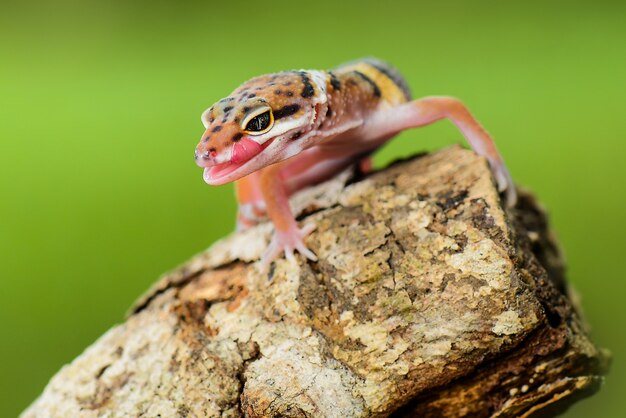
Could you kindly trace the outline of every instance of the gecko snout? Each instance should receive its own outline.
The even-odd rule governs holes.
[[[204,168],[213,166],[219,164],[219,163],[216,159],[218,155],[217,151],[213,150],[200,150],[196,149],[194,153],[194,158],[197,165]]]

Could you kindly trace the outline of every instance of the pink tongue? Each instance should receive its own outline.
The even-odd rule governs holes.
[[[231,162],[236,163],[241,163],[246,161],[258,154],[262,151],[263,147],[256,142],[248,138],[244,137],[233,145],[233,150],[231,160]]]

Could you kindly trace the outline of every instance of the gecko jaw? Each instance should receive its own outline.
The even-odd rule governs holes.
[[[227,162],[210,166],[204,168],[203,178],[206,183],[210,185],[221,185],[232,181],[244,176],[238,175],[232,176],[232,174],[251,161],[256,159],[270,144],[274,142],[273,138],[260,145],[252,140],[241,140],[241,147],[235,148],[238,144],[234,145],[231,160]]]
[[[239,168],[246,163],[244,162],[237,163],[229,162],[224,163],[204,168],[203,178],[206,183],[210,185],[216,185],[225,184],[219,181],[221,179]]]

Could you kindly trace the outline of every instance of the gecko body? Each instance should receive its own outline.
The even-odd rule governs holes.
[[[403,130],[428,124],[444,118],[450,119],[461,131],[476,152],[486,157],[491,166],[500,190],[505,191],[508,204],[514,204],[516,197],[511,177],[491,138],[459,100],[449,97],[428,97],[413,101],[405,79],[392,66],[375,59],[365,59],[345,64],[331,71],[308,70],[288,71],[257,77],[241,85],[229,96],[219,101],[203,113],[201,119],[206,129],[195,151],[195,162],[204,169],[204,181],[213,186],[235,181],[239,205],[238,228],[246,228],[255,224],[257,219],[267,214],[275,226],[274,235],[262,258],[262,264],[266,265],[284,251],[288,259],[294,260],[294,250],[315,261],[316,257],[302,241],[314,228],[311,224],[300,229],[289,207],[289,196],[300,189],[325,180],[358,161],[366,168],[369,164],[369,155],[391,138]]]

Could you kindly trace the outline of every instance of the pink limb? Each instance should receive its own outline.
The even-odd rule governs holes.
[[[506,198],[508,206],[514,206],[517,199],[515,187],[509,172],[492,139],[461,101],[452,97],[434,96],[424,98],[407,103],[367,123],[367,128],[371,130],[365,134],[373,138],[378,138],[410,128],[424,126],[445,118],[453,122],[463,134],[476,153],[486,158],[491,166],[500,192],[506,190]]]
[[[271,242],[261,258],[261,268],[267,267],[272,260],[279,256],[284,252],[288,260],[295,261],[293,251],[297,250],[300,254],[313,261],[317,260],[316,255],[305,246],[303,239],[315,229],[314,225],[306,225],[303,229],[299,228],[289,205],[289,195],[297,190],[337,171],[348,163],[348,159],[342,159],[342,163],[328,164],[328,153],[318,148],[313,148],[305,151],[293,158],[265,168],[260,171],[260,189],[266,204],[267,213],[274,225],[275,229]]]

